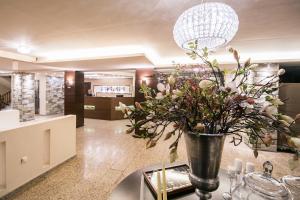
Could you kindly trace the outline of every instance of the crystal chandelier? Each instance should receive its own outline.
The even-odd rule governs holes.
[[[189,43],[193,42],[197,42],[198,46],[198,50],[206,47],[209,49],[215,49],[226,44],[232,40],[236,33],[238,29],[239,22],[238,17],[234,10],[229,6],[225,4],[221,3],[211,2],[202,3],[189,9],[182,13],[180,17],[178,18],[174,27],[173,32],[174,39],[179,47],[185,49],[189,49]]]

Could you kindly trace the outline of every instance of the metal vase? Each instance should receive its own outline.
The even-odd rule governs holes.
[[[216,191],[219,186],[219,181],[218,174],[220,166],[225,137],[224,135],[206,134],[197,134],[190,132],[186,132],[184,135],[185,138],[188,157],[190,169],[189,177],[191,182],[196,188],[196,193],[200,198],[201,200],[206,199],[211,199],[212,196],[210,192]]]

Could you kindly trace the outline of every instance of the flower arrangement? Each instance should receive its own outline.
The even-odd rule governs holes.
[[[239,145],[243,139],[243,134],[248,136],[251,144],[255,147],[260,140],[267,146],[271,144],[272,140],[267,133],[274,131],[286,135],[291,147],[296,148],[300,146],[298,139],[290,136],[292,134],[291,127],[300,117],[300,113],[294,118],[278,113],[278,106],[284,104],[274,93],[279,87],[279,76],[285,73],[284,69],[280,69],[277,74],[271,75],[256,83],[251,83],[250,78],[251,72],[255,69],[256,65],[251,63],[249,59],[242,64],[240,58],[238,51],[232,48],[227,49],[233,56],[237,64],[236,68],[230,72],[225,72],[220,69],[217,60],[210,60],[208,50],[204,48],[200,54],[197,50],[197,44],[190,44],[191,50],[188,54],[192,59],[200,58],[204,64],[200,67],[196,68],[178,65],[173,73],[167,76],[162,75],[157,86],[157,90],[149,88],[146,84],[142,84],[141,91],[145,97],[145,101],[140,103],[136,102],[134,107],[128,107],[121,103],[119,106],[131,123],[127,132],[138,138],[148,138],[147,147],[154,147],[158,141],[162,138],[166,140],[175,137],[174,142],[169,146],[170,150],[171,162],[177,158],[177,148],[179,140],[184,132],[193,132],[199,134],[216,134],[233,135],[231,142],[235,145]],[[165,133],[170,125],[173,129]],[[258,155],[257,151],[254,147],[254,156]],[[232,76],[228,81],[225,76]]]

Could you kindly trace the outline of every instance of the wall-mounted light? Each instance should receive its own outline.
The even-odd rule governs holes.
[[[148,79],[145,77],[143,77],[141,81],[141,84],[144,85],[148,85]]]
[[[74,80],[70,78],[69,77],[66,81],[66,84],[67,88],[71,88],[74,84]]]

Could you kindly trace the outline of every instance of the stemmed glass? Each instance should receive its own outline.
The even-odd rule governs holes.
[[[237,175],[234,167],[230,166],[228,168],[227,174],[229,178],[230,182],[230,187],[229,192],[224,192],[223,195],[223,199],[226,200],[231,200],[232,198],[232,193],[234,180],[238,181],[237,180]]]

